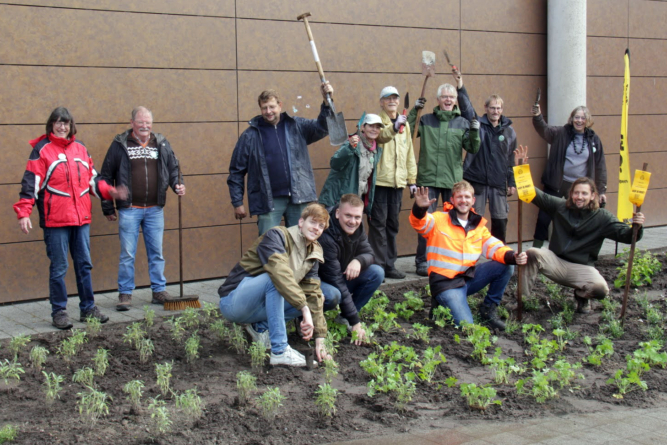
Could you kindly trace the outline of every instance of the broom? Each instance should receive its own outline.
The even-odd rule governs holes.
[[[179,249],[179,267],[180,289],[180,296],[167,299],[164,304],[164,309],[168,311],[184,310],[188,307],[197,308],[201,308],[198,295],[183,295],[183,264],[182,241],[182,212],[181,195],[178,195],[178,199]],[[178,184],[181,185],[182,181],[180,165],[180,161],[177,161],[178,169]]]

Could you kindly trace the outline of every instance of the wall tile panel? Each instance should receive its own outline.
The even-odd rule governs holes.
[[[88,0],[12,0],[12,4],[68,8],[100,10],[107,10],[154,13],[175,14],[184,15],[223,16],[234,17],[235,0],[198,0],[196,3],[189,0],[172,0],[168,1],[160,0],[144,0],[140,2],[133,0],[97,0],[93,3]]]
[[[461,38],[461,49],[462,55],[460,63],[462,72],[466,73],[499,75],[503,74],[546,75],[547,45],[546,35],[538,34],[518,34],[463,31]]]
[[[628,6],[629,0],[587,0],[587,32],[588,36],[602,36],[627,37],[628,33]],[[637,2],[633,1],[633,5]]]
[[[494,1],[491,6],[487,0],[468,0],[461,3],[461,27],[466,30],[498,31],[516,33],[545,33],[547,25],[547,0],[506,0]]]
[[[587,70],[588,76],[624,76],[624,56],[628,43],[627,39],[623,38],[593,37],[587,37]],[[634,40],[631,45],[634,46]]]
[[[667,5],[664,1],[642,0],[631,0],[629,11],[629,32],[631,38],[650,38],[667,39],[667,29],[664,24],[667,23]]]

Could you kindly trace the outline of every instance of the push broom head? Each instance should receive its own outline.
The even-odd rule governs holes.
[[[183,310],[189,307],[195,308],[197,309],[202,307],[199,301],[199,295],[184,295],[179,297],[171,297],[164,302],[164,310],[170,311],[174,311]]]

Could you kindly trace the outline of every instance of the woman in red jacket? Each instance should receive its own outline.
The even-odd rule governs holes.
[[[85,146],[74,138],[77,130],[72,116],[65,107],[57,107],[51,114],[46,124],[46,134],[29,142],[33,148],[23,177],[19,200],[14,206],[21,230],[27,234],[32,227],[30,216],[33,206],[37,204],[40,222],[43,231],[47,254],[51,262],[49,272],[49,295],[52,308],[53,325],[60,329],[70,329],[72,325],[66,312],[67,296],[65,277],[68,267],[67,255],[69,250],[74,264],[80,304],[80,322],[89,317],[97,318],[103,323],[108,321],[108,316],[102,314],[95,305],[91,277],[92,264],[90,254],[89,230],[91,219],[91,206],[90,193],[105,199],[124,199],[127,190],[119,190],[98,179],[92,160]]]

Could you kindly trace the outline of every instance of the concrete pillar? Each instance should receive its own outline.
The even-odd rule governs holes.
[[[564,125],[573,109],[577,106],[586,104],[587,65],[586,60],[586,32],[587,0],[548,0],[548,111],[547,122],[551,125]]]

